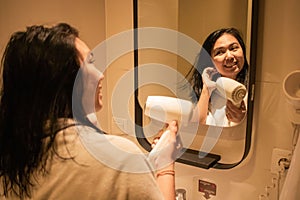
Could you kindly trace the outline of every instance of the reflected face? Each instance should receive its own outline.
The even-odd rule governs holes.
[[[89,58],[93,55],[91,53],[90,55],[90,50],[86,44],[81,40],[78,38],[76,38],[75,42],[77,50],[79,51],[81,55],[80,59],[81,65],[82,67],[86,67],[87,68],[83,71],[86,72],[85,76],[88,80],[88,81],[85,85],[84,91],[85,90],[86,90],[95,91],[95,87],[96,87],[95,98],[94,103],[95,101],[95,111],[99,111],[103,106],[102,97],[102,84],[104,77],[104,75],[94,66],[93,62],[93,58]],[[83,64],[86,59],[87,64]]]
[[[233,78],[231,79],[236,79],[237,74],[241,71],[244,65],[244,54],[242,49],[238,41],[233,35],[225,33],[219,38],[217,40],[215,44],[211,53],[212,58],[214,62],[215,66],[220,74],[224,77]]]

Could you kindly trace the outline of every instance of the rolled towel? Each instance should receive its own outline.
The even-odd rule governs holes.
[[[247,92],[246,87],[242,84],[230,78],[223,77],[219,77],[216,82],[217,86],[217,91],[225,98],[231,101],[232,101],[232,103],[238,107],[239,107]]]

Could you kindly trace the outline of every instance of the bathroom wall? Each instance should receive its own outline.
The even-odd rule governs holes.
[[[66,22],[70,23],[79,29],[81,36],[91,48],[97,45],[97,44],[105,39],[105,7],[104,0],[91,0],[87,1],[75,0],[66,0],[62,1],[58,0],[49,1],[29,0],[24,1],[14,0],[1,0],[0,3],[0,46],[1,54],[11,34],[15,31],[20,30],[24,30],[26,26],[37,24],[43,24],[50,25],[59,22]]]
[[[15,0],[0,0],[0,52],[1,58],[4,51],[5,46],[7,43],[11,34],[16,31],[23,30],[28,26],[36,24],[39,25],[41,24],[50,25],[60,22],[65,22],[69,23],[78,29],[80,36],[87,44],[91,49],[93,48],[107,37],[106,32],[105,0],[91,0],[87,1],[75,0],[54,0],[50,1],[30,0],[23,1]],[[107,117],[102,118],[107,120]]]
[[[300,0],[260,0],[258,45],[257,55],[254,122],[253,129],[253,138],[251,152],[247,159],[238,167],[228,170],[207,170],[176,163],[176,187],[187,189],[187,199],[204,199],[203,194],[197,191],[199,180],[211,182],[216,184],[216,196],[210,195],[210,200],[256,200],[260,194],[264,194],[266,185],[270,185],[273,176],[270,172],[271,157],[273,148],[291,149],[292,139],[292,127],[287,118],[284,97],[282,91],[282,83],[284,76],[293,70],[299,69],[300,58],[298,49],[300,45],[300,40],[298,35],[300,31],[300,11]],[[132,27],[132,0],[91,0],[87,1],[73,0],[55,0],[49,1],[29,0],[25,1],[11,0],[1,0],[0,13],[0,50],[2,55],[4,46],[12,32],[30,24],[43,23],[50,24],[59,21],[67,21],[79,28],[83,39],[92,48],[100,42],[112,35]],[[114,83],[126,72],[132,69],[132,54],[126,54],[111,65],[120,67],[110,67],[106,78],[106,90],[104,95],[111,96]],[[104,109],[101,113],[104,129],[114,132],[119,132],[114,123],[111,114]],[[277,190],[273,188],[270,192],[270,199],[275,200]],[[130,112],[133,112],[132,100],[128,105]],[[107,99],[106,105],[110,102]]]
[[[79,30],[81,39],[85,41],[90,48],[93,49],[106,39],[116,34],[129,29],[133,28],[132,15],[132,1],[128,0],[90,0],[86,1],[78,0],[54,0],[50,1],[30,0],[23,1],[15,0],[0,0],[0,55],[2,56],[5,47],[12,33],[19,30],[25,30],[26,26],[37,24],[42,24],[51,25],[60,22],[68,22]],[[108,69],[104,72],[105,78],[103,88],[103,96],[108,97],[103,99],[105,106],[98,114],[101,119],[101,127],[107,132],[112,133],[121,134],[119,129],[115,124],[111,114],[110,99],[113,91],[114,85],[123,73],[128,71],[133,68],[133,54],[124,55],[117,59],[106,68]],[[133,103],[128,109],[133,113]]]

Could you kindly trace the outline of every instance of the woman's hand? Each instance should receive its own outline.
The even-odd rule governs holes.
[[[157,183],[162,193],[165,200],[175,200],[175,179],[174,162],[181,151],[182,146],[180,138],[177,134],[178,128],[176,121],[172,121],[170,124],[166,125],[166,127],[158,133],[159,137],[155,138],[152,144],[153,149],[149,155],[150,162],[152,159],[152,162],[157,171],[156,172]]]
[[[179,135],[177,135],[178,128],[177,123],[176,121],[173,121],[165,127],[167,128],[162,130],[158,133],[159,137],[155,138],[152,144],[152,150],[149,154],[149,159],[156,169],[160,169],[173,164],[177,158],[181,151],[182,145],[181,140]],[[162,136],[161,140],[159,136]],[[161,135],[164,134],[163,136]],[[159,141],[162,140],[164,141]]]
[[[206,87],[209,92],[209,96],[211,96],[212,92],[216,89],[216,82],[212,81],[212,77],[219,72],[215,69],[217,68],[210,67],[206,67],[208,68],[205,68],[202,74],[202,78],[204,86],[206,86]]]
[[[165,126],[161,129],[159,131],[157,134],[157,135],[153,140],[151,144],[151,148],[153,149],[159,140],[161,136],[164,132],[165,131],[166,131],[169,125],[170,124],[165,124]]]
[[[232,102],[228,100],[226,106],[226,116],[228,120],[229,121],[237,123],[241,122],[244,118],[246,114],[246,107],[244,101],[242,101],[240,106],[239,107],[235,106]]]

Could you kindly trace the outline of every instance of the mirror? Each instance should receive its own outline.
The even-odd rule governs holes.
[[[231,168],[239,164],[248,154],[251,143],[251,134],[254,87],[256,38],[257,0],[224,0],[205,1],[201,0],[168,0],[164,1],[154,0],[134,0],[135,56],[135,107],[136,135],[139,142],[147,151],[151,150],[150,144],[158,131],[164,126],[163,122],[151,119],[143,113],[148,96],[165,96],[188,100],[192,101],[193,88],[188,76],[189,72],[195,64],[205,38],[214,31],[221,28],[234,27],[239,30],[246,47],[244,52],[249,65],[247,72],[246,95],[244,99],[247,109],[242,120],[233,126],[213,125],[192,120],[187,124],[180,124],[179,132],[185,148],[183,154],[177,161],[187,164],[208,169],[212,167],[222,169]]]

